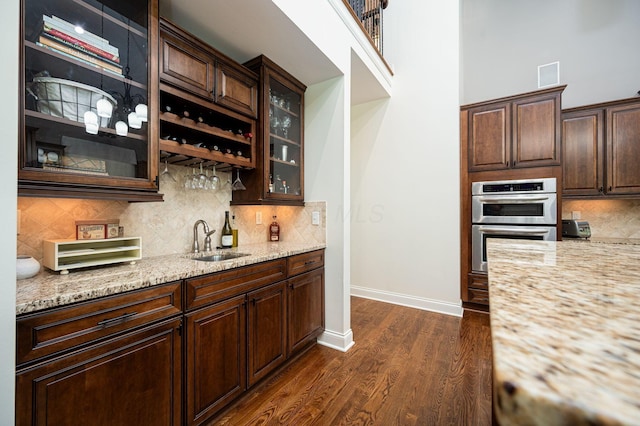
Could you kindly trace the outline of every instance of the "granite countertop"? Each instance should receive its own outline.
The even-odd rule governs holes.
[[[489,273],[490,308],[494,371],[494,407],[497,419],[503,425],[640,425],[640,246],[632,244],[585,243],[573,241],[551,242],[489,239],[487,245]]]
[[[267,242],[260,244],[245,245],[234,249],[224,251],[236,251],[240,253],[250,253],[250,255],[225,261],[209,262],[194,260],[194,256],[200,256],[214,253],[186,254],[177,254],[145,258],[133,265],[120,264],[84,270],[71,270],[68,275],[61,275],[43,267],[40,273],[33,278],[18,280],[16,286],[16,315],[18,315],[132,290],[243,266],[325,248],[324,244],[314,244],[280,242],[274,243]]]

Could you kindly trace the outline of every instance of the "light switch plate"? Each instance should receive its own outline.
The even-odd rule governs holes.
[[[262,213],[261,211],[257,211],[255,221],[256,219],[256,225],[261,225],[262,223]]]
[[[318,211],[313,211],[312,214],[312,225],[320,225],[320,212]]]

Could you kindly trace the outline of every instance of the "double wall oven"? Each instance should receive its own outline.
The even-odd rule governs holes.
[[[487,272],[486,243],[488,238],[527,239],[532,240],[557,240],[557,205],[556,178],[537,179],[494,181],[472,183],[472,272]]]

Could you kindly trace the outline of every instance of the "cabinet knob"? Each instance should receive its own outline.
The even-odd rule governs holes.
[[[613,191],[612,190],[612,186],[609,186],[608,191],[609,192]]]
[[[604,188],[601,186],[598,191],[601,193],[605,192],[604,191]]]

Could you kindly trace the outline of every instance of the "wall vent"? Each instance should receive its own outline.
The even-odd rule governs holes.
[[[559,72],[559,61],[551,63],[538,66],[538,88],[542,88],[557,85],[560,83]]]

